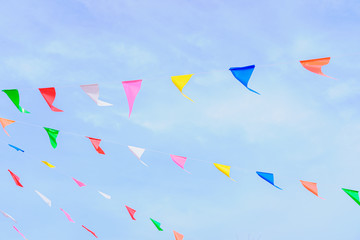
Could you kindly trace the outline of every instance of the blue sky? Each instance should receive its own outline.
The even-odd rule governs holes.
[[[359,167],[360,113],[358,106],[360,85],[358,79],[360,65],[358,47],[360,36],[358,32],[360,5],[359,1],[210,1],[116,1],[112,0],[40,1],[7,1],[0,8],[1,89],[19,88],[22,106],[32,114],[20,114],[4,93],[0,95],[0,117],[19,121],[7,128],[12,138],[0,133],[1,168],[0,183],[2,194],[0,208],[18,220],[17,228],[29,239],[92,239],[92,235],[81,228],[81,224],[94,231],[101,239],[144,239],[153,240],[174,239],[172,229],[184,234],[186,240],[209,239],[258,239],[271,240],[294,239],[359,239],[357,206],[340,188],[360,189]],[[128,108],[121,81],[143,79],[142,88],[135,102],[132,117],[128,120]],[[228,67],[257,65],[248,86],[259,92],[259,96],[248,91],[233,78]],[[324,73],[337,79],[319,76],[303,69],[298,60],[332,56],[331,63],[323,68]],[[97,107],[78,85],[100,83],[100,99],[113,103],[114,107]],[[54,105],[65,112],[57,114],[51,111],[38,91],[39,87],[56,87],[57,95]],[[195,73],[183,92],[196,102],[191,102],[182,96],[171,82],[170,76]],[[0,217],[1,239],[22,239],[13,229],[10,220]],[[142,166],[127,149],[127,144],[159,151],[146,151],[143,157],[149,168]],[[58,148],[52,149],[44,129],[25,123],[59,129]],[[299,180],[318,182],[319,194],[327,200],[318,199],[301,186]],[[276,184],[285,190],[280,191],[258,177],[254,171],[274,172]],[[193,174],[187,174],[170,160],[169,153],[189,157],[185,167]],[[238,182],[231,182],[213,166],[214,162],[232,166],[231,176]],[[106,156],[98,155],[84,135],[101,139]],[[8,172],[8,168],[20,176],[24,189],[16,187]],[[49,208],[35,193],[35,188],[53,201],[53,207]],[[125,204],[137,210],[135,222],[131,220],[125,208]],[[148,218],[161,222],[165,232],[158,232]],[[7,142],[23,148],[25,153],[16,152],[8,147]],[[59,207],[68,212],[77,223],[69,223]],[[78,187],[70,178],[74,177],[87,184],[85,188]],[[113,200],[108,200],[97,194],[98,190],[111,195]],[[47,161],[57,166],[56,170],[50,169],[39,161]]]

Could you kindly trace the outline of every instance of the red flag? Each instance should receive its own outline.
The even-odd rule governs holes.
[[[23,186],[20,182],[20,178],[12,172],[9,170],[8,170],[10,173],[12,177],[16,184],[17,185],[21,187],[23,187]]]
[[[97,238],[98,238],[95,233],[87,228],[83,225],[82,226],[82,227],[91,233]]]
[[[104,151],[101,149],[99,145],[100,145],[101,139],[92,138],[90,137],[86,137],[89,138],[96,151],[100,154],[104,154],[105,155]]]
[[[130,215],[133,220],[137,220],[134,218],[134,215],[136,211],[136,210],[133,209],[125,205],[125,206],[127,209]]]
[[[53,103],[55,99],[56,93],[55,88],[53,87],[49,88],[39,88],[39,90],[42,95],[52,111],[57,112],[63,112],[63,110],[61,110],[53,106]]]

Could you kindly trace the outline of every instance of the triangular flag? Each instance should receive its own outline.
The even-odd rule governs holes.
[[[174,232],[175,240],[183,240],[184,236],[181,234],[175,231],[172,232]]]
[[[359,192],[354,190],[353,190],[342,188],[342,190],[346,193],[359,205],[360,205],[359,194]]]
[[[159,231],[163,231],[163,230],[160,226],[161,224],[155,220],[154,221],[151,217],[150,219]]]
[[[315,73],[326,77],[333,78],[322,73],[322,66],[326,65],[329,63],[330,59],[330,57],[325,57],[327,58],[312,59],[308,60],[304,60],[300,61],[300,62],[304,68],[314,73]]]
[[[46,165],[51,168],[55,168],[55,166],[45,161],[40,161],[42,162]]]
[[[49,207],[51,207],[51,200],[49,199],[45,196],[36,190],[35,191]]]
[[[50,141],[51,144],[54,149],[57,147],[57,141],[56,141],[59,131],[59,130],[48,128],[44,127],[44,128],[48,134]]]
[[[69,221],[75,223],[75,222],[67,212],[60,208],[60,209],[65,215]]]
[[[12,227],[26,240],[27,240],[25,236],[14,226]]]
[[[182,92],[183,87],[186,85],[192,76],[194,74],[187,74],[189,75],[185,75],[173,76],[171,77],[172,81],[174,84],[176,86],[183,96],[192,101],[194,101],[191,99]]]
[[[20,98],[19,93],[17,89],[8,89],[6,90],[2,90],[6,95],[7,93],[7,95],[13,103],[18,109],[20,112],[25,113],[31,113],[29,112],[20,106]]]
[[[104,151],[103,151],[99,145],[100,145],[101,139],[91,138],[92,137],[87,137],[91,142],[95,149],[99,154],[101,154],[105,155]]]
[[[309,191],[312,192],[312,193],[320,198],[318,194],[317,183],[304,181],[300,180],[300,181],[305,188]]]
[[[148,165],[141,160],[141,156],[142,156],[145,150],[145,149],[137,147],[129,146],[128,145],[129,150],[135,155],[142,164],[148,167]]]
[[[123,86],[127,97],[129,108],[129,119],[130,117],[135,99],[141,87],[142,80],[133,80],[131,81],[122,81]]]
[[[136,210],[133,209],[125,205],[125,206],[128,211],[130,215],[133,220],[137,220],[134,218],[134,215],[136,211]]]
[[[227,176],[232,180],[234,181],[230,176],[230,170],[231,166],[224,165],[220,164],[214,163],[215,167]]]
[[[94,235],[94,237],[98,238],[95,233],[87,228],[83,225],[81,226],[85,229],[93,235]]]
[[[78,180],[74,178],[72,178],[78,185],[80,187],[87,186],[85,184]]]
[[[1,210],[0,211],[5,217],[9,218],[16,223],[16,220],[11,216],[5,212]]]
[[[10,173],[17,186],[22,187],[24,186],[20,183],[20,178],[12,172],[13,171],[8,170]]]
[[[101,195],[107,199],[111,199],[111,196],[100,191],[98,191]]]
[[[25,151],[13,145],[9,144],[8,145],[13,148],[17,151],[19,151],[23,152]]]
[[[80,86],[85,93],[99,106],[111,106],[114,105],[100,100],[99,99],[99,88],[98,84],[91,84],[89,85],[82,85]]]
[[[282,189],[274,184],[274,175],[272,173],[260,172],[257,171],[256,173],[263,179],[268,182],[275,187],[281,190],[282,190]]]
[[[0,119],[0,123],[2,126],[5,133],[9,136],[8,132],[5,130],[5,127],[15,122],[15,121],[7,119],[1,118]]]
[[[180,167],[183,169],[184,169],[184,165],[187,159],[186,157],[179,156],[170,154],[171,159]]]
[[[54,102],[56,96],[56,92],[54,87],[49,87],[51,88],[39,88],[39,90],[41,94],[44,98],[47,103],[52,111],[57,112],[63,112],[63,110],[61,110],[53,106],[53,102]]]
[[[249,65],[251,66],[239,67],[232,67],[229,69],[232,73],[235,78],[239,81],[249,90],[255,93],[260,95],[259,93],[253,90],[248,87],[248,83],[253,72],[255,67],[255,65]]]

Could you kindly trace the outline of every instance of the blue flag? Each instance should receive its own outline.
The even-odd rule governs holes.
[[[25,151],[13,145],[9,144],[8,145],[18,151],[24,152]]]
[[[282,190],[282,189],[274,184],[274,175],[272,173],[260,172],[257,171],[256,173],[263,179],[268,182],[275,187],[281,190]]]
[[[260,95],[259,93],[249,88],[248,85],[249,80],[254,70],[255,66],[256,65],[249,65],[251,66],[239,67],[233,67],[229,69],[232,73],[235,78],[239,81],[249,90],[255,93]]]

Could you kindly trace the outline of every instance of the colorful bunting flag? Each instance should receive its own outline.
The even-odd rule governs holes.
[[[99,88],[98,84],[91,84],[89,85],[82,85],[80,86],[85,93],[99,106],[111,106],[114,105],[100,100],[99,99]]]
[[[60,208],[60,209],[65,215],[70,222],[75,223],[75,222],[67,212]]]
[[[183,169],[184,169],[184,165],[187,159],[186,157],[179,156],[170,154],[171,159],[180,167]]]
[[[230,177],[230,170],[231,166],[224,165],[216,163],[214,163],[215,167],[220,171],[227,176],[228,176],[231,180],[236,181],[234,180]]]
[[[300,62],[304,68],[314,73],[315,73],[326,77],[333,78],[322,73],[322,66],[326,65],[329,63],[330,59],[330,57],[325,57],[327,58],[312,59],[308,60],[304,60],[300,61]]]
[[[319,196],[318,194],[317,183],[304,181],[300,180],[300,181],[305,188],[309,191],[312,192],[312,193],[322,199],[324,198],[320,197]]]
[[[17,151],[19,151],[23,152],[25,151],[13,145],[9,144],[8,145],[13,148]]]
[[[80,188],[81,187],[87,186],[85,184],[78,180],[74,178],[72,178],[77,184]]]
[[[175,231],[172,232],[174,232],[175,240],[183,240],[184,236],[181,234]]]
[[[129,146],[128,145],[129,150],[134,154],[143,165],[148,167],[148,165],[141,160],[141,156],[142,156],[145,150],[145,149],[137,147]]]
[[[360,205],[359,192],[357,191],[343,188],[341,189],[346,193],[359,205]]]
[[[63,110],[61,110],[52,105],[54,101],[56,96],[56,92],[54,87],[49,87],[51,88],[39,88],[39,90],[41,94],[44,98],[46,102],[49,106],[52,111],[57,112],[63,112]]]
[[[5,217],[9,218],[16,223],[16,220],[11,216],[5,212],[1,210],[0,211]]]
[[[46,165],[51,168],[55,168],[55,166],[45,161],[40,161],[42,162]]]
[[[103,197],[107,199],[111,199],[111,196],[100,191],[98,191]]]
[[[51,144],[54,149],[57,147],[57,141],[56,141],[59,131],[59,130],[48,128],[44,127],[44,128],[48,134],[50,141]]]
[[[275,187],[281,190],[282,190],[282,189],[274,184],[274,175],[272,173],[260,172],[257,171],[256,173],[263,179],[268,182]]]
[[[95,149],[99,154],[101,154],[105,155],[104,151],[103,151],[99,145],[100,145],[101,139],[91,138],[92,137],[87,137],[91,142]]]
[[[51,207],[51,200],[49,199],[45,196],[36,190],[35,191],[46,204],[50,207]]]
[[[129,119],[130,117],[135,99],[141,87],[142,80],[133,80],[131,81],[122,81],[123,86],[127,97],[129,108]]]
[[[8,170],[17,186],[22,187],[24,186],[20,183],[20,178],[11,171],[8,169]]]
[[[25,236],[14,226],[12,227],[26,240],[27,240]]]
[[[1,118],[0,119],[0,123],[2,126],[5,133],[9,136],[10,136],[6,130],[5,131],[5,127],[15,122],[15,121],[7,119]]]
[[[184,97],[185,97],[193,102],[193,100],[191,99],[182,92],[183,87],[186,85],[192,76],[194,74],[189,74],[187,75],[172,76],[171,78],[173,83],[178,89]]]
[[[87,228],[83,225],[82,226],[82,227],[92,234],[95,238],[98,238],[95,233]]]
[[[249,65],[251,66],[239,67],[232,67],[229,69],[232,73],[235,78],[239,81],[249,90],[255,93],[260,95],[259,93],[253,90],[248,87],[248,83],[253,72],[255,67],[255,65]]]
[[[155,220],[154,221],[151,217],[150,219],[159,231],[163,231],[163,230],[160,226],[161,224]]]
[[[31,113],[29,112],[20,106],[20,98],[19,93],[17,89],[8,89],[6,90],[2,90],[9,98],[18,109],[20,112],[25,113]]]
[[[130,215],[133,220],[137,220],[134,218],[134,215],[136,211],[136,210],[133,209],[125,205],[125,206],[128,211]]]

